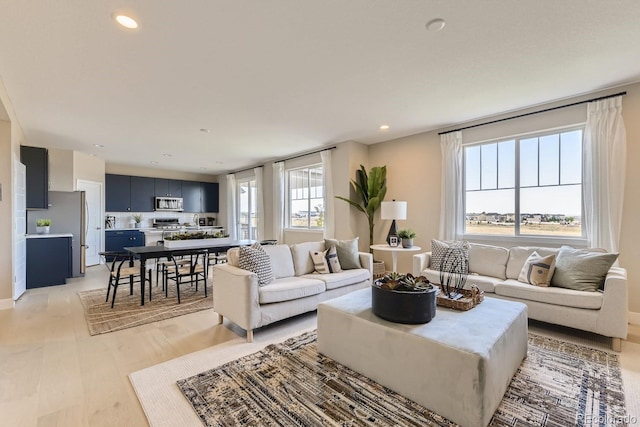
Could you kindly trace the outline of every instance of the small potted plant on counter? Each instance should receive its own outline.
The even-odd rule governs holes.
[[[43,219],[37,219],[36,224],[36,230],[37,234],[49,234],[50,231],[51,219],[41,218]]]
[[[414,324],[429,323],[436,314],[436,296],[439,289],[433,286],[425,276],[416,277],[411,274],[390,273],[375,281],[372,287],[372,310],[374,314],[386,320],[399,323]]]
[[[413,230],[409,229],[403,229],[398,232],[398,237],[401,239],[403,248],[411,248],[413,245],[413,240],[416,235],[416,234]]]
[[[140,228],[143,217],[143,215],[139,213],[135,213],[137,214],[132,214],[132,217],[135,223],[135,228]]]

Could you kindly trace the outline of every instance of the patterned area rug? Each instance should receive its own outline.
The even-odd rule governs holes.
[[[109,302],[105,302],[107,289],[94,290],[78,292],[85,311],[85,316],[91,336],[129,328],[157,321],[175,317],[199,311],[213,308],[211,280],[207,290],[208,296],[206,298],[201,283],[197,291],[189,284],[182,284],[180,288],[181,301],[179,305],[175,291],[175,286],[169,286],[169,296],[165,298],[164,292],[159,288],[153,287],[152,302],[148,301],[148,292],[145,292],[145,305],[141,307],[139,289],[134,289],[134,294],[130,296],[128,286],[119,286],[113,310],[111,306],[111,297]]]
[[[430,425],[451,426],[455,424],[361,375],[317,353],[315,332],[311,332],[268,347],[263,350],[176,383],[206,426],[322,425],[377,426],[421,426]],[[536,335],[530,333],[528,355],[513,379],[498,409],[490,422],[490,426],[555,426],[613,424],[624,424],[625,407],[621,376],[617,355],[611,353]]]

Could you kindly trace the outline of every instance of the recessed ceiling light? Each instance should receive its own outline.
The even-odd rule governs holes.
[[[381,130],[387,130],[389,129],[389,125],[388,125],[384,124],[386,125],[382,125],[378,128]]]
[[[122,14],[114,14],[114,19],[122,26],[128,29],[134,29],[138,28],[138,24],[136,20],[129,16]]]
[[[89,156],[92,157],[96,157],[96,154],[92,153],[90,153]]]
[[[157,164],[160,162],[156,161],[150,161],[151,164]]]
[[[220,161],[216,161],[215,164],[217,164],[221,165],[225,162]]]
[[[94,147],[99,148],[104,148],[104,145],[100,144],[94,144]]]
[[[204,167],[201,167],[198,169],[202,170],[206,170],[208,168]]]
[[[437,18],[427,22],[426,27],[429,31],[433,32],[437,32],[441,30],[445,27],[446,22],[442,19],[441,18]]]
[[[206,133],[210,133],[210,130],[206,128],[202,128],[201,127],[200,132]]]
[[[163,154],[164,157],[172,157],[172,154],[164,153],[166,154]]]

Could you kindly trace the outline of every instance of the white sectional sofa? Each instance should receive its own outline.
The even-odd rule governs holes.
[[[318,303],[371,285],[373,269],[373,259],[370,253],[358,253],[362,268],[344,270],[338,273],[324,274],[314,273],[314,266],[310,255],[310,251],[325,251],[324,241],[287,245],[268,245],[263,247],[269,256],[275,281],[260,287],[257,274],[238,267],[238,248],[233,249],[228,252],[226,264],[214,265],[212,269],[213,279],[213,297],[214,309],[219,315],[219,324],[226,317],[247,331],[247,341],[252,342],[253,329],[287,318],[317,309]]]
[[[603,290],[592,292],[582,291],[553,286],[545,287],[536,286],[518,281],[518,277],[527,258],[535,251],[540,255],[545,256],[558,253],[558,248],[523,247],[517,246],[509,249],[496,246],[475,244],[471,243],[469,250],[469,273],[465,287],[475,284],[485,292],[485,296],[522,302],[528,306],[528,318],[592,332],[612,338],[612,348],[619,352],[621,347],[621,339],[626,339],[628,330],[628,290],[626,269],[618,267],[611,267],[606,276]],[[431,252],[413,255],[413,275],[425,275],[433,283],[440,283],[440,271],[430,268]]]

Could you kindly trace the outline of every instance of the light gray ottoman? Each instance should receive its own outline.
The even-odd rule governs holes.
[[[362,289],[318,305],[318,349],[320,353],[364,375],[462,426],[486,426],[497,408],[513,376],[527,354],[527,308],[523,303],[487,298],[478,306],[468,311],[459,311],[438,307],[436,316],[431,322],[421,325],[408,325],[389,322],[377,317],[371,310],[371,289]]]

